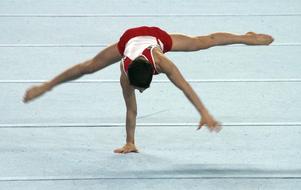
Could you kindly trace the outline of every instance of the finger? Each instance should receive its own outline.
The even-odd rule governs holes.
[[[32,98],[32,94],[28,92],[28,94],[27,92],[25,96],[26,102],[27,102],[31,100]]]
[[[201,121],[198,128],[196,129],[198,130],[202,128],[205,124],[205,122]]]
[[[212,132],[212,128],[211,125],[208,124],[207,127],[208,131],[211,132]]]
[[[214,132],[218,133],[221,129],[219,128],[221,127],[217,126],[214,128]]]
[[[23,102],[26,103],[27,101],[26,94],[23,98]]]
[[[118,149],[117,149],[113,151],[115,152],[113,153],[120,153]]]
[[[114,150],[114,153],[121,153],[117,150]]]
[[[218,124],[218,129],[217,127],[218,131],[216,132],[220,132],[222,129],[223,128],[221,124],[219,122]]]
[[[28,91],[25,91],[24,96],[23,94],[23,99],[27,99],[25,98],[28,97]]]
[[[213,122],[210,126],[209,130],[211,131],[209,132],[216,132],[218,129],[218,123],[217,122]]]
[[[216,134],[217,133],[220,132],[222,128],[221,124],[217,122],[215,129]]]
[[[126,154],[130,152],[130,149],[124,149],[123,154]]]
[[[23,98],[23,102],[26,103],[28,103],[30,99],[28,95],[25,95]]]
[[[123,151],[123,149],[121,148],[117,149],[116,150],[115,148],[114,153],[122,153]]]

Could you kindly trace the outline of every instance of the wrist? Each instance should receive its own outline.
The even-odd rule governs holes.
[[[199,112],[201,116],[209,114],[209,112],[206,108],[202,108],[198,110],[200,111]]]
[[[126,139],[126,144],[135,144],[135,143],[134,139]]]

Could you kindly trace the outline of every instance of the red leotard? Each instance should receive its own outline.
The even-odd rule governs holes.
[[[126,30],[121,37],[117,45],[119,50],[120,54],[124,55],[122,62],[125,73],[127,73],[129,64],[138,56],[142,56],[146,58],[152,65],[154,70],[154,74],[158,74],[157,70],[156,70],[153,56],[152,51],[154,47],[159,47],[164,53],[170,51],[172,46],[172,41],[170,36],[168,33],[157,27],[151,27],[143,26],[141,27],[133,28]]]

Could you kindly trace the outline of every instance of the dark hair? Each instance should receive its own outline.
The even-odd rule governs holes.
[[[146,60],[142,58],[136,58],[136,59],[132,61],[128,68],[128,76],[130,84],[141,88],[147,88],[149,87],[152,80],[153,73],[153,69],[151,64]]]

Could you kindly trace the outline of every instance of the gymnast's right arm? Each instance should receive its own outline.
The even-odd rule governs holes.
[[[68,82],[68,81],[77,79],[86,74],[90,74],[100,70],[120,60],[122,57],[119,52],[117,48],[117,44],[114,44],[106,48],[96,55],[94,58],[78,64],[66,70],[49,81],[37,86],[34,86],[28,89],[25,94],[23,100],[25,103],[30,101],[40,96],[46,92],[49,91],[56,86],[62,83]]]

